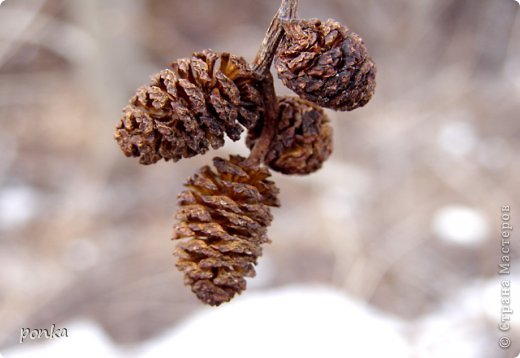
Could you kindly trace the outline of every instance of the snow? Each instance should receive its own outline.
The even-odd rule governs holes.
[[[511,280],[511,292],[520,292],[520,277],[516,275],[508,277],[495,277],[484,280],[475,280],[459,291],[447,297],[443,305],[429,315],[420,318],[415,324],[417,334],[415,342],[415,351],[418,357],[432,358],[457,357],[487,357],[496,356],[498,347],[497,343],[499,332],[497,327],[502,307],[501,302],[501,289],[500,280],[505,279]],[[516,314],[512,314],[511,329],[506,335],[511,336],[517,336],[520,329],[520,321]],[[514,312],[520,312],[520,302],[511,299],[511,308]],[[511,266],[520,266],[520,262],[513,262]]]
[[[408,349],[400,322],[382,313],[378,312],[331,289],[318,287],[314,288],[291,287],[261,295],[251,295],[221,309],[204,311],[184,324],[175,331],[169,332],[148,346],[141,358],[165,357],[168,352],[175,352],[180,356],[207,356],[227,358],[248,356],[252,358],[274,356],[322,357],[367,356],[381,357],[391,353],[392,356],[404,357],[408,355]]]
[[[471,287],[449,297],[444,305],[434,312],[419,319],[415,324],[417,334],[414,343],[416,356],[423,358],[468,357],[486,357],[483,353],[490,347],[494,348],[496,343],[488,341],[489,331],[485,320],[481,320],[484,307],[480,301],[480,294],[475,291],[475,287]]]
[[[478,246],[484,243],[490,231],[489,224],[485,216],[478,210],[462,205],[450,205],[440,208],[434,215],[432,221],[432,229],[437,236],[442,240],[449,243],[465,246]]]
[[[32,219],[36,211],[37,197],[35,190],[29,187],[22,186],[5,188],[0,191],[0,229],[14,229],[22,226]]]
[[[217,358],[284,356],[311,357],[410,357],[433,358],[470,357],[475,358],[493,356],[498,348],[489,329],[495,325],[500,308],[500,291],[496,285],[498,277],[485,281],[477,280],[446,298],[445,302],[436,310],[413,321],[404,321],[354,299],[335,289],[321,286],[293,286],[266,291],[256,291],[250,292],[219,308],[204,308],[181,324],[136,347],[120,347],[112,343],[98,326],[92,323],[80,321],[67,325],[69,337],[21,345],[3,354],[6,358],[27,358],[36,356],[44,358],[81,357],[117,358],[121,357],[156,358],[175,356],[196,357],[209,356]],[[513,310],[520,310],[516,305]]]
[[[382,357],[387,356],[409,357],[403,322],[348,297],[336,290],[324,287],[290,287],[271,291],[249,293],[218,309],[207,308],[171,330],[133,350],[119,348],[110,342],[99,327],[87,322],[77,322],[67,326],[70,337],[44,341],[36,346],[32,344],[17,347],[6,353],[6,358],[27,358],[37,356],[42,358],[81,357],[117,358],[130,357],[148,358],[174,356],[185,356],[189,357],[208,356],[215,358],[282,356],[314,357],[319,356],[331,357],[358,356]]]
[[[455,120],[444,125],[441,129],[437,139],[437,142],[440,148],[446,152],[456,157],[462,157],[466,156],[474,149],[478,140],[473,126],[468,121],[462,120]],[[453,115],[462,118],[470,117],[467,113],[462,112]]]

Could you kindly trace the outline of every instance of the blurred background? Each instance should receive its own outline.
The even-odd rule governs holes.
[[[335,18],[362,36],[379,70],[376,96],[365,108],[349,113],[328,112],[335,130],[335,152],[319,173],[304,177],[273,176],[281,190],[282,208],[274,210],[274,220],[256,278],[249,280],[247,291],[231,303],[216,309],[203,306],[182,283],[182,275],[175,270],[171,237],[177,196],[185,179],[214,156],[248,152],[242,142],[229,143],[221,150],[188,160],[145,167],[124,156],[111,136],[121,110],[136,88],[175,59],[205,48],[236,53],[252,60],[280,1],[234,0],[8,0],[0,5],[0,353],[6,357],[161,357],[178,355],[228,357],[286,354],[337,357],[512,357],[520,352],[520,235],[513,230],[511,277],[499,276],[501,206],[511,205],[511,223],[520,230],[520,32],[519,5],[513,0],[361,0],[300,0],[300,17]],[[507,334],[513,343],[507,351],[499,349],[500,279],[512,279],[513,326]],[[52,325],[68,328],[70,338],[19,342],[21,327],[48,328]],[[277,82],[278,94],[290,94]]]

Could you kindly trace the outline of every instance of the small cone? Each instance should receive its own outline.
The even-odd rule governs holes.
[[[271,142],[269,150],[264,160],[271,169],[286,174],[294,174],[303,175],[312,173],[321,168],[323,163],[327,160],[332,152],[333,146],[332,140],[333,132],[328,119],[323,110],[315,104],[296,97],[278,97],[279,109],[277,124],[277,130]],[[250,131],[246,143],[251,149],[255,144],[259,134],[254,131]]]
[[[292,21],[285,24],[286,38],[278,49],[275,62],[279,77],[285,85],[296,93],[302,98],[324,107],[341,111],[349,111],[365,105],[371,98],[375,89],[375,83],[376,67],[370,58],[362,39],[356,34],[334,20],[328,20],[323,23],[318,19]]]

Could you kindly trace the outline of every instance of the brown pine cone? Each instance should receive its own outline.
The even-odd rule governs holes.
[[[140,157],[141,164],[152,164],[161,159],[176,161],[207,152],[210,147],[216,149],[224,145],[224,133],[233,140],[238,140],[243,129],[241,125],[247,128],[253,127],[263,111],[262,98],[257,88],[258,82],[254,73],[247,62],[243,58],[227,53],[216,53],[210,50],[205,50],[187,59],[180,59],[172,63],[170,68],[164,70],[153,76],[151,84],[140,88],[123,110],[122,118],[116,128],[114,137],[127,157]]]
[[[276,66],[279,76],[285,85],[301,97],[321,106],[336,110],[349,111],[365,105],[371,98],[375,89],[375,83],[376,67],[369,56],[362,39],[356,34],[337,22],[330,19],[323,23],[319,19],[291,21],[285,24],[286,38],[277,51]]]
[[[186,183],[187,189],[178,196],[179,209],[176,216],[179,222],[174,231],[174,239],[189,239],[179,244],[175,253],[178,258],[176,267],[185,274],[185,284],[190,286],[200,300],[210,305],[218,305],[231,299],[246,288],[246,278],[255,276],[254,266],[262,252],[261,244],[270,242],[265,233],[272,220],[269,206],[280,206],[277,198],[278,190],[272,181],[267,180],[270,174],[267,168],[263,168],[248,166],[240,156],[231,156],[229,161],[216,157],[213,162],[217,172],[213,171],[209,166],[205,166]]]
[[[264,161],[273,170],[286,174],[295,174],[304,175],[317,171],[332,152],[332,138],[333,130],[325,113],[320,107],[308,101],[295,97],[279,97],[278,126]],[[246,142],[249,148],[253,148],[259,135],[256,131],[249,131]]]

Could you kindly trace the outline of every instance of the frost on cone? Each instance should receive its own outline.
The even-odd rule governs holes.
[[[356,34],[337,22],[330,19],[323,23],[319,19],[311,20],[296,20],[284,24],[286,38],[279,47],[275,64],[280,78],[286,86],[303,98],[324,107],[344,111],[349,111],[365,105],[371,98],[375,89],[375,82],[376,68],[369,56],[362,39]]]
[[[312,173],[321,168],[323,163],[327,160],[332,152],[333,145],[332,141],[333,131],[328,119],[323,110],[315,104],[296,97],[278,97],[279,109],[277,123],[277,128],[264,161],[273,170],[286,174],[294,174],[303,175]],[[252,148],[260,134],[250,130],[247,139],[247,145]]]
[[[261,244],[269,242],[266,233],[272,219],[269,206],[280,206],[277,198],[278,190],[273,182],[266,179],[271,175],[266,167],[253,167],[246,164],[241,156],[231,156],[228,161],[218,157],[213,160],[216,171],[212,170],[209,166],[205,166],[185,183],[187,189],[178,196],[179,209],[176,216],[179,222],[174,231],[174,239],[184,239],[177,247],[175,254],[178,258],[176,267],[185,274],[185,284],[190,286],[199,299],[209,305],[218,305],[231,299],[246,288],[246,278],[255,276],[254,266],[262,252]]]
[[[211,148],[216,149],[224,145],[224,133],[233,140],[238,140],[243,129],[242,125],[247,128],[253,127],[263,111],[262,98],[257,88],[258,82],[253,71],[244,59],[227,53],[219,54],[209,50],[194,54],[190,59],[180,59],[172,63],[170,68],[164,70],[153,76],[151,84],[140,88],[123,110],[122,118],[116,128],[114,136],[126,156],[139,157],[142,164],[152,164],[162,159],[175,161],[207,152]]]

